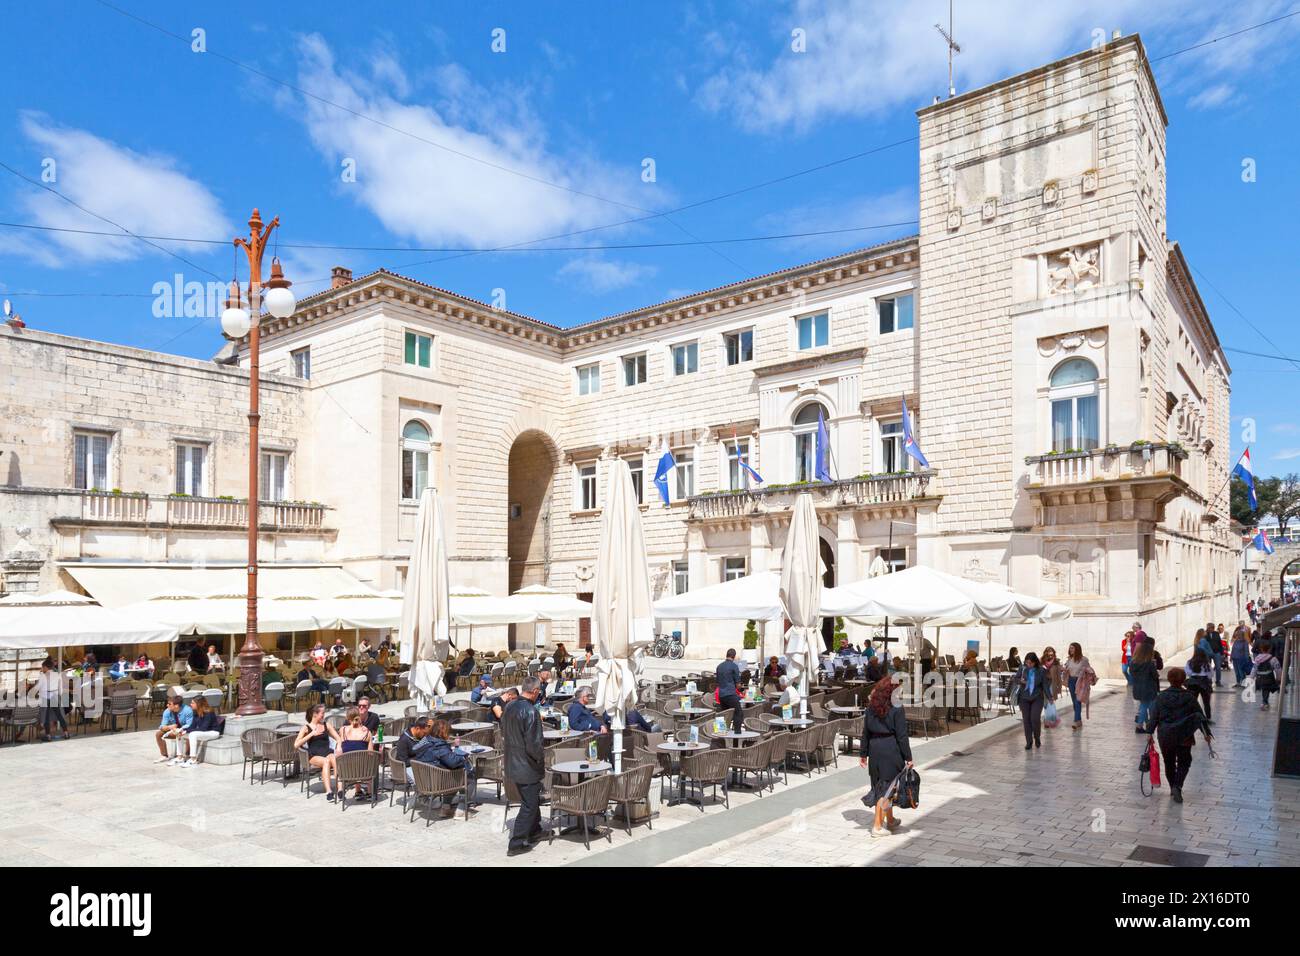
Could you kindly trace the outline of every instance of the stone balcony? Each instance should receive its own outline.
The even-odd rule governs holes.
[[[688,499],[688,520],[701,522],[737,520],[768,514],[790,512],[799,493],[811,493],[816,509],[850,509],[907,507],[920,500],[928,499],[928,485],[936,473],[932,470],[877,476],[866,476],[827,483],[813,482],[698,495]]]
[[[61,500],[76,497],[79,514],[60,514],[51,519],[52,524],[81,524],[121,527],[241,530],[248,526],[248,501],[238,499],[171,496],[152,496],[144,494],[88,492],[65,493],[60,495]],[[261,531],[289,533],[319,533],[325,529],[324,518],[328,506],[317,503],[291,502],[261,502],[258,511],[258,526]]]
[[[1102,520],[1162,520],[1164,505],[1182,495],[1197,497],[1184,474],[1189,453],[1179,444],[1141,442],[1128,445],[1025,457],[1029,470],[1024,485],[1037,506],[1039,525]]]

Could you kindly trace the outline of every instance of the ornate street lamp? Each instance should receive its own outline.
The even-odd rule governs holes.
[[[263,654],[258,638],[258,591],[257,587],[260,447],[259,440],[260,403],[259,398],[259,317],[261,306],[261,265],[267,241],[279,223],[278,216],[264,227],[259,212],[255,207],[249,221],[249,238],[235,237],[234,244],[245,251],[249,262],[248,311],[241,306],[237,281],[232,283],[232,295],[222,316],[222,328],[227,335],[236,340],[248,336],[250,388],[249,412],[248,416],[250,433],[247,508],[248,529],[246,640],[240,651],[240,704],[236,713],[242,717],[266,713],[262,697],[261,677]],[[272,259],[272,275],[264,301],[268,312],[278,318],[286,318],[294,312],[296,302],[277,258]]]

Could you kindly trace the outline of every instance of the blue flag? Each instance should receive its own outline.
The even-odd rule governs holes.
[[[1259,528],[1255,537],[1252,542],[1257,550],[1267,554],[1273,554],[1275,550],[1263,528]]]
[[[1252,511],[1258,511],[1257,499],[1248,447],[1242,453],[1230,475],[1239,478],[1245,482],[1248,494],[1249,504]]]
[[[816,441],[816,452],[815,475],[818,481],[829,482],[834,481],[830,469],[830,443],[829,434],[821,407],[818,406],[818,425]]]
[[[666,507],[670,501],[668,486],[668,476],[675,467],[675,460],[670,449],[665,449],[659,461],[653,481],[659,491],[663,503]]]
[[[924,468],[930,468],[929,463],[916,441],[912,432],[911,418],[904,397],[902,401],[902,423],[904,434],[903,451],[915,460]]]
[[[745,457],[740,452],[740,443],[736,437],[735,430],[733,430],[733,439],[732,450],[740,468],[752,481],[758,484],[762,484],[763,480],[761,476],[754,468],[750,466]]]

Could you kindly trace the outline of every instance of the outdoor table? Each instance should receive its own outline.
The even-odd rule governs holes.
[[[433,708],[433,713],[438,715],[447,714],[454,715],[468,711],[472,709],[476,709],[477,705],[458,703],[452,703]]]
[[[676,761],[678,781],[678,797],[676,801],[670,801],[670,805],[685,801],[685,784],[684,777],[681,771],[681,759],[683,755],[697,752],[708,748],[707,744],[701,742],[681,741],[675,740],[658,744],[656,750],[676,756]]]
[[[763,735],[756,731],[745,729],[738,732],[730,730],[724,733],[714,733],[713,736],[717,739],[721,739],[727,741],[728,746],[743,746],[761,737]]]
[[[667,712],[672,715],[684,717],[688,719],[707,715],[714,712],[713,709],[700,707],[690,707],[686,708],[676,708]]]
[[[553,692],[548,695],[550,700],[565,701],[573,699],[574,695],[573,693],[561,692]]]
[[[573,729],[565,730],[553,729],[555,730],[543,730],[543,738],[546,740],[566,740],[574,737],[581,736],[582,732]]]
[[[296,735],[306,724],[302,724],[286,723],[275,726],[272,731],[282,736]]]
[[[461,733],[466,733],[479,730],[490,729],[494,727],[493,723],[474,721],[463,721],[451,724],[451,730]]]
[[[791,718],[789,719],[777,718],[769,722],[773,725],[780,726],[793,731],[806,729],[814,725],[815,721],[810,718]]]
[[[867,710],[865,705],[839,705],[826,708],[828,712],[836,714],[843,717],[855,717],[860,716]]]
[[[842,683],[847,686],[860,686],[865,685],[870,682],[866,679],[854,678],[843,680]]]
[[[571,779],[577,777],[577,782],[581,782],[584,778],[607,772],[611,769],[611,765],[608,761],[597,760],[595,761],[568,761],[556,763],[552,766],[552,772],[562,774]]]

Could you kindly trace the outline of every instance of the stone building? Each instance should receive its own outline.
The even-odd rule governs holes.
[[[641,494],[655,591],[664,594],[778,566],[796,492],[814,493],[828,584],[857,580],[878,556],[894,568],[920,563],[1070,603],[1077,617],[1059,626],[994,634],[995,649],[1080,641],[1096,665],[1116,671],[1120,636],[1133,621],[1177,644],[1196,623],[1236,615],[1237,546],[1227,526],[1229,368],[1180,248],[1165,237],[1165,114],[1140,41],[1135,35],[920,110],[920,234],[563,329],[381,270],[357,279],[340,266],[331,289],[303,300],[290,319],[263,318],[263,556],[268,562],[335,565],[380,588],[401,587],[420,489],[438,486],[449,523],[453,582],[504,594],[535,582],[589,594],[609,463],[627,458]],[[0,562],[8,589],[64,586],[76,563],[239,563],[243,547],[246,357],[238,342],[208,363],[25,330],[0,330]],[[743,624],[664,625],[688,631],[692,655],[707,656],[739,643]],[[930,467],[922,468],[903,451],[903,403]],[[531,643],[537,634],[475,630],[474,644]],[[664,506],[652,478],[665,448],[676,458]],[[830,483],[816,477],[821,428],[828,434]],[[585,640],[585,630],[556,624],[550,639]],[[764,649],[776,651],[781,627],[768,625]]]

